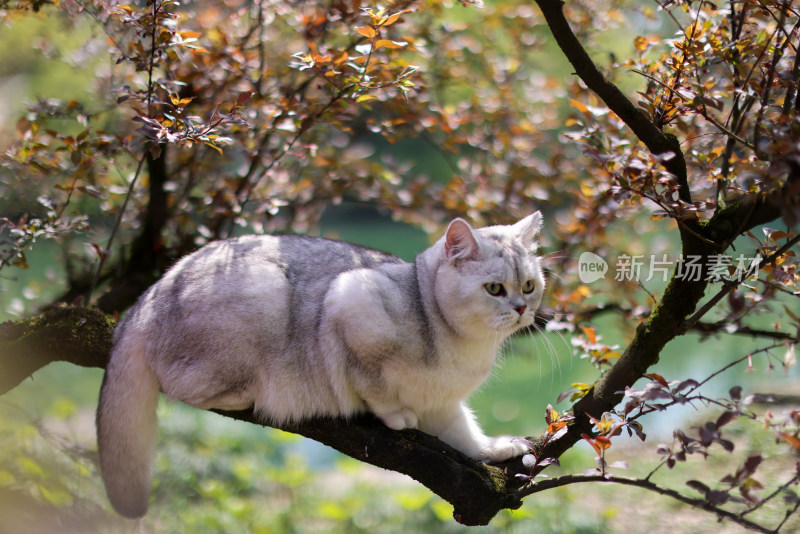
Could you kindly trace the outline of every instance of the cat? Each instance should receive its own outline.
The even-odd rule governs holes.
[[[239,410],[252,408],[263,422],[276,424],[316,417],[345,417],[369,410],[392,429],[417,428],[435,436],[476,460],[498,462],[526,453],[525,444],[508,436],[487,437],[463,401],[488,378],[502,343],[514,332],[531,325],[546,285],[535,249],[543,218],[538,211],[512,225],[475,229],[460,217],[452,221],[442,237],[410,263],[389,254],[338,241],[304,236],[247,236],[211,243],[182,259],[141,296],[117,327],[100,394],[97,423],[101,473],[112,505],[122,516],[141,517],[147,512],[156,432],[156,408],[159,392],[201,409]]]

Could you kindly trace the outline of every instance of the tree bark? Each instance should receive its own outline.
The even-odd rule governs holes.
[[[104,368],[107,362],[114,328],[116,323],[110,316],[96,310],[79,307],[60,307],[51,309],[41,314],[18,321],[0,324],[0,395],[5,394],[41,368],[52,362],[65,361],[84,367],[97,367]]]

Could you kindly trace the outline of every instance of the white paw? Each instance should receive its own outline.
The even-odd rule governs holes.
[[[418,424],[418,419],[415,413],[407,409],[401,409],[401,410],[387,414],[379,415],[382,421],[390,428],[394,430],[402,430],[408,428],[417,428]]]
[[[520,440],[516,440],[511,436],[502,436],[495,438],[490,438],[490,444],[484,451],[484,456],[481,460],[488,463],[492,463],[501,462],[516,457],[521,456],[529,452],[530,449]]]

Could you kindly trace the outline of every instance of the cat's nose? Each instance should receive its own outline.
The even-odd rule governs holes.
[[[520,316],[523,315],[523,314],[527,308],[527,306],[525,305],[515,306],[514,308]]]

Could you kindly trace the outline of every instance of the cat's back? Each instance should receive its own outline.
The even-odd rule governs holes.
[[[390,254],[345,242],[325,238],[296,235],[249,235],[210,243],[179,261],[166,275],[189,276],[200,282],[202,278],[219,280],[230,276],[244,276],[267,265],[277,267],[289,277],[299,280],[334,277],[342,272],[363,267],[370,267],[383,263],[401,263],[400,259]]]
[[[266,314],[271,316],[262,318],[271,322],[289,320],[289,315],[304,315],[302,308],[318,309],[332,281],[342,273],[362,268],[373,268],[383,264],[404,263],[398,258],[390,254],[348,243],[323,238],[294,235],[250,235],[210,243],[179,261],[143,296],[131,312],[138,322],[158,323],[163,327],[180,321],[185,326],[204,319],[225,322],[227,316],[233,320]]]
[[[251,366],[258,362],[295,362],[290,365],[298,368],[315,354],[326,294],[337,277],[351,271],[404,262],[395,256],[348,243],[313,237],[285,235],[281,236],[246,236],[211,243],[180,260],[153,286],[143,295],[118,328],[117,336],[131,344],[143,347],[166,392],[187,401],[186,391],[192,390],[194,369],[202,370],[203,376],[229,374],[238,369],[225,383],[248,381]]]
[[[163,392],[169,397],[203,408],[240,409],[255,405],[269,418],[279,421],[317,414],[348,413],[359,403],[346,388],[334,385],[343,383],[322,327],[327,294],[337,279],[354,271],[383,270],[388,265],[399,266],[405,262],[394,256],[351,244],[320,238],[297,236],[246,236],[209,244],[179,261],[140,298],[117,328],[111,359],[118,368],[140,357],[154,373]]]

